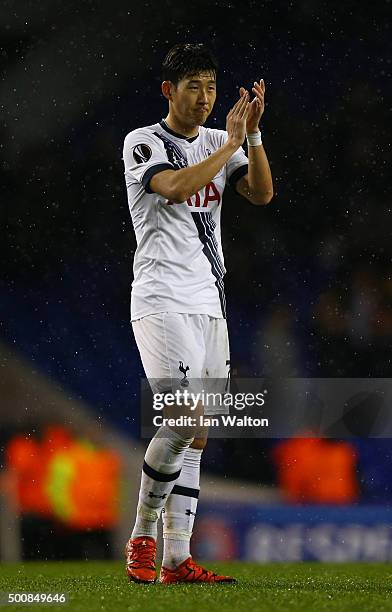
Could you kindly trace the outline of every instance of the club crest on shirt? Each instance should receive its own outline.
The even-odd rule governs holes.
[[[151,157],[152,155],[152,151],[150,147],[146,144],[142,143],[144,144],[139,144],[133,148],[133,156],[135,160],[138,164],[147,162]]]
[[[184,367],[184,365],[182,361],[179,361],[179,370],[184,376],[181,380],[180,382],[181,386],[186,387],[189,385],[189,381],[187,377],[187,373],[189,370],[190,369],[188,365]]]

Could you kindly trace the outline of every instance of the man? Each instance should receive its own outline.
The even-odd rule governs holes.
[[[216,98],[217,61],[203,44],[178,44],[170,50],[163,63],[162,93],[169,103],[168,115],[158,123],[134,130],[126,136],[123,155],[129,206],[137,241],[131,303],[132,326],[146,375],[154,392],[174,386],[180,379],[227,378],[230,366],[223,278],[225,273],[220,235],[220,214],[223,190],[227,182],[254,205],[268,204],[274,194],[268,161],[260,139],[259,122],[264,110],[264,81],[253,83],[254,99],[250,103],[248,91],[241,87],[239,99],[227,115],[226,131],[202,127],[213,109]],[[164,548],[160,582],[234,582],[232,578],[218,575],[197,565],[190,555],[190,541],[197,504],[201,455],[206,443],[206,433],[197,436],[163,425],[147,447],[142,473],[136,523],[126,547],[127,573],[131,581],[148,583],[156,580],[155,561],[158,518],[163,510]],[[246,135],[248,142],[249,159],[242,148]]]

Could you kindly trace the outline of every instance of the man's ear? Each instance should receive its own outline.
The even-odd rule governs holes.
[[[161,85],[161,89],[162,93],[166,99],[171,100],[172,100],[172,92],[174,88],[174,86],[172,82],[168,81],[163,81]]]

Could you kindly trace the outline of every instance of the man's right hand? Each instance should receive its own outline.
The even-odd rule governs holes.
[[[249,110],[249,93],[246,91],[240,98],[229,112],[226,119],[226,130],[228,134],[228,142],[236,146],[236,148],[240,147],[244,142],[246,134],[246,121]]]

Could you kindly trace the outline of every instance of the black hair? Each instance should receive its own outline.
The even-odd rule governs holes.
[[[162,80],[166,81],[170,81],[177,86],[178,82],[186,76],[194,75],[203,71],[210,71],[217,74],[218,66],[218,61],[210,50],[202,43],[191,44],[187,43],[177,44],[170,49],[165,58],[162,65]]]

